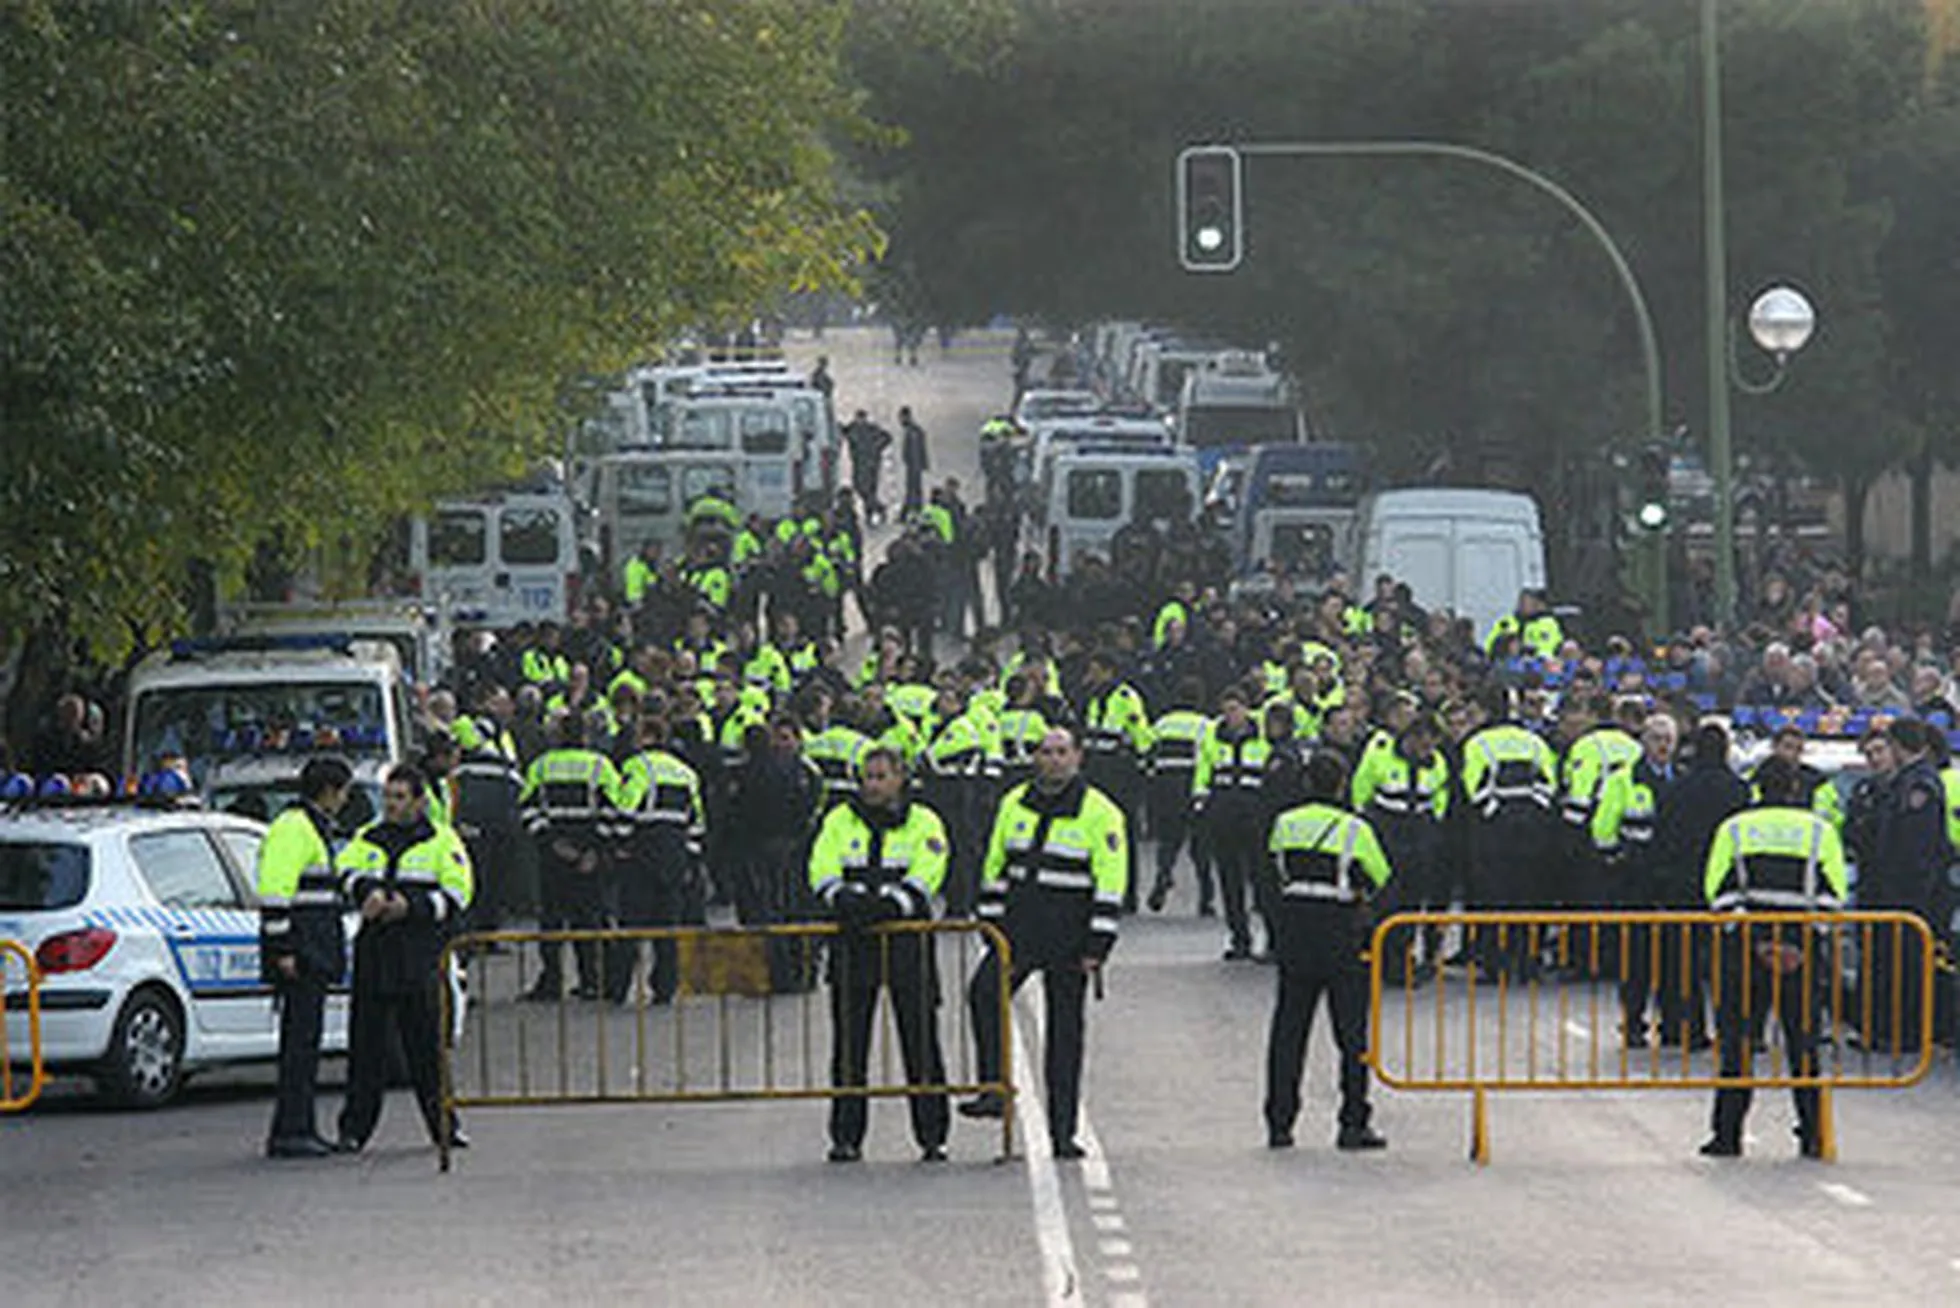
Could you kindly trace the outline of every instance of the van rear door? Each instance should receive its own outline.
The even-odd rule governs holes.
[[[565,505],[545,499],[518,498],[496,506],[495,542],[498,567],[491,579],[493,609],[516,615],[514,620],[565,622],[569,612],[569,581],[577,562],[574,526]]]

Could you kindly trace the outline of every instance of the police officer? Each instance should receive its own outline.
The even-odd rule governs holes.
[[[1730,736],[1719,723],[1704,723],[1692,734],[1686,768],[1680,768],[1656,818],[1654,869],[1665,905],[1677,909],[1697,909],[1705,903],[1704,875],[1711,845],[1723,822],[1749,805],[1749,788],[1729,767]],[[1662,928],[1661,1047],[1707,1048],[1711,1042],[1707,1033],[1708,937],[1702,932]]]
[[[944,1086],[946,1075],[936,1019],[939,991],[931,937],[915,934],[869,934],[868,929],[893,920],[928,921],[946,872],[949,847],[944,827],[933,809],[907,799],[905,763],[897,750],[880,745],[866,754],[860,791],[829,811],[812,847],[807,870],[811,890],[820,907],[844,929],[831,954],[832,1085],[839,1088],[864,1087],[874,1015],[881,988],[890,992],[907,1083],[914,1086]],[[866,1097],[841,1095],[831,1101],[829,1161],[844,1163],[859,1161],[869,1113]],[[945,1093],[914,1094],[909,1100],[912,1128],[923,1162],[944,1162],[950,1117]]]
[[[298,781],[299,799],[273,820],[260,847],[256,880],[261,912],[260,939],[262,967],[273,988],[280,1016],[276,1103],[265,1152],[272,1158],[320,1157],[332,1152],[332,1146],[318,1135],[314,1104],[324,1008],[328,988],[343,975],[346,949],[338,881],[331,854],[335,818],[347,801],[354,780],[350,766],[340,758],[322,757],[308,760]]]
[[[358,907],[362,922],[355,941],[348,1093],[339,1119],[338,1149],[357,1153],[369,1139],[379,1118],[387,1080],[392,1040],[397,1036],[431,1141],[442,1141],[440,1070],[440,1010],[436,995],[443,942],[470,902],[473,884],[467,854],[455,829],[434,825],[426,812],[426,777],[412,764],[391,768],[384,783],[382,818],[356,834],[336,860],[346,899]],[[449,1146],[467,1146],[467,1140],[452,1123]]]
[[[1824,931],[1796,924],[1749,926],[1748,912],[1830,911],[1840,907],[1847,892],[1845,860],[1836,827],[1804,805],[1801,780],[1786,760],[1771,758],[1757,774],[1764,804],[1728,818],[1716,831],[1705,865],[1705,894],[1711,910],[1740,912],[1743,920],[1722,930],[1720,938],[1719,1075],[1724,1078],[1748,1077],[1754,1049],[1772,1005],[1777,1008],[1791,1076],[1816,1077],[1818,1070],[1815,1001],[1831,949]],[[1748,1087],[1726,1087],[1716,1090],[1710,1139],[1701,1146],[1700,1154],[1721,1159],[1741,1156],[1744,1123],[1753,1095]],[[1807,1158],[1821,1157],[1818,1088],[1793,1087],[1800,1153]]]
[[[1250,924],[1247,912],[1247,889],[1257,887],[1266,833],[1259,820],[1262,814],[1259,791],[1271,747],[1250,715],[1244,693],[1233,686],[1220,696],[1220,714],[1201,740],[1192,779],[1192,801],[1217,865],[1220,892],[1229,938],[1224,957],[1229,962],[1252,958]]]
[[[1188,677],[1178,684],[1172,708],[1157,718],[1151,727],[1151,744],[1147,764],[1151,816],[1156,838],[1156,875],[1146,903],[1153,913],[1162,911],[1173,886],[1173,872],[1180,849],[1189,844],[1199,890],[1199,916],[1212,916],[1214,896],[1211,860],[1191,818],[1191,791],[1199,744],[1209,723],[1198,707],[1203,698],[1202,682]]]
[[[614,817],[618,809],[619,775],[609,758],[586,745],[586,724],[581,716],[565,713],[554,722],[554,746],[531,761],[519,801],[525,824],[538,843],[540,870],[540,929],[546,931],[601,928],[606,925],[604,872],[611,861]],[[562,942],[541,943],[541,970],[535,985],[524,997],[537,1002],[557,1002],[563,997]],[[591,999],[601,994],[598,954],[590,940],[574,944],[578,975],[577,997]]]
[[[456,739],[463,752],[454,774],[455,801],[454,822],[470,856],[476,887],[467,928],[476,932],[501,930],[509,870],[517,853],[515,846],[521,830],[518,820],[518,798],[524,787],[513,737],[488,712],[477,720],[463,719],[457,723]],[[498,688],[485,704],[501,703],[508,714],[509,694]]]
[[[1370,1128],[1367,1062],[1369,983],[1364,957],[1370,926],[1365,905],[1389,882],[1391,867],[1370,824],[1341,806],[1348,784],[1347,766],[1339,756],[1319,750],[1304,767],[1308,801],[1277,816],[1267,844],[1278,887],[1272,918],[1278,984],[1268,1043],[1265,1112],[1269,1148],[1290,1148],[1300,1105],[1300,1086],[1313,1017],[1323,992],[1327,996],[1341,1061],[1337,1146],[1344,1150],[1384,1149],[1387,1140]]]
[[[1591,838],[1592,821],[1607,780],[1615,769],[1631,767],[1643,752],[1639,741],[1612,719],[1613,702],[1602,692],[1574,697],[1578,707],[1562,725],[1570,735],[1570,743],[1559,763],[1559,808],[1566,835],[1563,848],[1566,884],[1548,887],[1557,903],[1579,908],[1610,907],[1602,869]],[[1608,957],[1601,962],[1611,972],[1614,963]]]
[[[1075,1140],[1083,1049],[1084,1003],[1090,978],[1099,973],[1115,943],[1128,869],[1128,830],[1122,810],[1081,776],[1082,748],[1070,728],[1052,728],[1036,752],[1036,776],[1004,796],[994,823],[982,877],[979,917],[1000,925],[1011,947],[1013,990],[1035,970],[1043,973],[1047,1018],[1045,1065],[1049,1126],[1055,1157],[1067,1160],[1085,1156]],[[996,1082],[1001,1073],[1000,959],[990,950],[976,971],[967,991],[981,1081]],[[1002,1117],[1005,1099],[990,1092],[959,1106],[964,1117]]]
[[[988,813],[984,811],[991,779],[998,776],[999,758],[982,715],[971,706],[964,691],[955,682],[943,681],[933,711],[938,730],[923,752],[926,775],[922,793],[947,826],[953,850],[945,897],[948,914],[970,918],[975,907]]]
[[[1120,676],[1116,656],[1101,649],[1089,656],[1080,715],[1085,764],[1090,783],[1103,791],[1127,813],[1140,810],[1142,796],[1141,761],[1150,747],[1150,721],[1141,694]],[[1134,911],[1136,888],[1135,847],[1130,848],[1129,880],[1123,911]]]
[[[1952,851],[1947,839],[1944,785],[1930,756],[1929,727],[1917,719],[1906,718],[1893,721],[1887,731],[1897,766],[1890,785],[1888,801],[1880,811],[1873,858],[1860,868],[1860,908],[1895,909],[1927,917],[1938,900]],[[1879,993],[1871,1007],[1875,1028],[1867,1034],[1868,1047],[1901,1057],[1918,1054],[1922,1016],[1920,977],[1925,964],[1923,943],[1917,931],[1879,929],[1873,934],[1870,976]],[[1888,999],[1895,992],[1901,997],[1896,1008]],[[1904,979],[1895,989],[1892,979],[1895,974]]]
[[[1512,715],[1508,690],[1493,684],[1481,696],[1489,724],[1472,734],[1463,744],[1463,786],[1472,824],[1470,835],[1470,887],[1474,908],[1527,908],[1544,901],[1543,864],[1550,853],[1554,824],[1555,760],[1547,743],[1518,723]],[[1507,969],[1514,980],[1523,980],[1536,969],[1528,931],[1512,927],[1501,941],[1499,931],[1485,927],[1476,941],[1480,963],[1490,976]]]
[[[818,768],[823,780],[823,806],[826,811],[857,792],[863,756],[870,747],[870,741],[846,721],[838,718],[850,716],[850,705],[842,715],[834,713],[835,701],[828,692],[814,687],[806,689],[802,697],[804,708],[804,755]]]
[[[1671,714],[1651,714],[1641,729],[1642,756],[1629,766],[1615,767],[1609,772],[1590,821],[1590,835],[1606,866],[1606,901],[1619,908],[1648,909],[1670,905],[1655,863],[1655,835],[1658,818],[1673,788],[1675,777],[1674,753],[1679,729]],[[1649,1041],[1647,1012],[1658,986],[1664,993],[1673,977],[1654,976],[1652,927],[1636,924],[1625,935],[1624,972],[1620,987],[1623,1015],[1623,1039],[1627,1049],[1647,1048]]]
[[[1353,807],[1374,828],[1397,874],[1383,907],[1391,911],[1447,904],[1447,888],[1440,870],[1441,824],[1447,812],[1449,793],[1448,766],[1439,748],[1441,733],[1433,718],[1403,712],[1398,719],[1404,723],[1397,735],[1371,742],[1352,778],[1350,796]],[[1383,965],[1384,976],[1392,980],[1419,980],[1433,969],[1440,938],[1425,938],[1423,960],[1412,976],[1408,966],[1410,938],[1405,930],[1399,929],[1388,937]]]
[[[620,768],[619,805],[631,827],[619,854],[617,908],[619,926],[630,929],[677,926],[682,922],[689,876],[701,861],[706,833],[706,816],[698,772],[670,750],[670,728],[665,719],[656,717],[641,723],[638,751]],[[648,985],[652,1004],[664,1005],[672,1001],[678,986],[677,948],[672,939],[653,942],[653,962]],[[618,942],[606,967],[607,997],[615,1003],[627,1000],[638,953],[638,942]]]

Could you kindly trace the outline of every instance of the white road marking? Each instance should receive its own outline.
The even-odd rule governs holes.
[[[1117,1201],[1113,1195],[1105,1192],[1088,1194],[1087,1199],[1091,1209],[1110,1210],[1116,1209],[1118,1205]]]
[[[1016,1090],[1014,1107],[1027,1166],[1037,1239],[1042,1257],[1045,1303],[1051,1308],[1078,1306],[1084,1302],[1072,1240],[1051,1145],[1045,1125],[1046,1113],[1027,1056],[1014,1057],[1013,1074]],[[1023,1051],[1029,1047],[1016,1017],[1014,1037]]]
[[[1873,1198],[1850,1186],[1836,1182],[1819,1182],[1818,1187],[1824,1194],[1840,1203],[1850,1207],[1864,1207],[1873,1205]]]
[[[1097,1213],[1092,1215],[1091,1221],[1098,1231],[1108,1233],[1120,1232],[1126,1229],[1126,1221],[1121,1215],[1114,1213]]]
[[[1131,1242],[1125,1239],[1106,1239],[1099,1242],[1098,1246],[1099,1252],[1104,1258],[1127,1258],[1133,1256],[1134,1248]]]
[[[1114,1264],[1104,1268],[1104,1274],[1109,1281],[1120,1283],[1131,1283],[1141,1280],[1141,1271],[1135,1264]]]
[[[1108,1302],[1110,1308],[1148,1308],[1148,1301],[1145,1295],[1139,1292],[1117,1292],[1110,1295]]]

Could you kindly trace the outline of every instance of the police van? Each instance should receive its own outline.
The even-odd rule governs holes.
[[[1269,370],[1263,356],[1247,352],[1228,352],[1185,374],[1177,406],[1177,433],[1179,442],[1199,452],[1201,466],[1208,475],[1224,457],[1245,452],[1254,446],[1298,443],[1304,439],[1305,429],[1289,380]]]
[[[1488,632],[1499,618],[1514,611],[1521,590],[1544,588],[1547,579],[1544,540],[1537,504],[1528,494],[1485,489],[1419,488],[1384,491],[1365,496],[1357,509],[1353,539],[1346,561],[1349,573],[1363,582],[1385,573],[1409,584],[1414,602],[1425,610],[1446,610],[1472,621],[1477,632]]]
[[[1243,577],[1257,572],[1285,573],[1299,579],[1324,580],[1343,566],[1364,484],[1365,465],[1356,447],[1335,442],[1255,447],[1232,463],[1239,472],[1230,510],[1230,541],[1236,572]]]
[[[1168,448],[1088,446],[1059,453],[1052,461],[1039,526],[1051,575],[1067,577],[1087,553],[1108,558],[1117,533],[1128,523],[1190,522],[1199,503],[1201,485],[1196,461],[1188,451]]]
[[[142,661],[130,674],[122,760],[124,776],[140,776],[168,757],[183,758],[195,789],[202,789],[217,764],[249,758],[282,760],[293,772],[315,751],[330,751],[354,761],[397,762],[411,757],[419,746],[399,657],[391,645],[336,636],[266,636],[180,641]]]
[[[1050,501],[1054,462],[1063,453],[1086,448],[1156,450],[1169,449],[1172,436],[1162,419],[1137,408],[1105,408],[1094,413],[1065,416],[1033,424],[1026,447],[1026,467],[1016,469],[1029,489],[1028,504],[1039,526],[1045,505]]]
[[[126,1106],[152,1109],[174,1098],[188,1073],[213,1065],[274,1059],[279,1027],[269,985],[261,978],[255,876],[265,826],[240,816],[169,805],[78,802],[19,806],[0,812],[0,936],[19,941],[33,952],[43,977],[40,996],[42,1049],[49,1071],[89,1075],[107,1097]],[[5,973],[8,1047],[18,1058],[29,1048],[21,970],[12,963]],[[322,1047],[331,1054],[347,1047],[347,1000],[344,985],[330,992]]]
[[[563,486],[553,485],[439,501],[432,514],[413,520],[410,537],[410,565],[417,593],[457,625],[505,628],[521,622],[566,621],[577,602],[580,572],[579,510]]]
[[[804,461],[800,456],[797,415],[792,401],[771,393],[691,395],[671,405],[656,442],[660,449],[728,455],[737,465],[738,477],[734,501],[739,510],[772,518],[788,516],[803,485]]]
[[[600,459],[594,464],[592,497],[598,533],[598,551],[613,576],[649,542],[658,544],[669,558],[685,547],[687,508],[705,496],[714,495],[739,505],[740,459],[734,455],[703,451],[661,449],[624,452]]]

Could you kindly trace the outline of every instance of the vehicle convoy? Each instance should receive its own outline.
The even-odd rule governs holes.
[[[260,976],[259,923],[253,884],[264,825],[235,815],[159,803],[75,803],[20,806],[0,813],[0,937],[16,939],[32,950],[43,975],[40,1003],[43,1054],[50,1072],[88,1074],[109,1098],[128,1107],[157,1107],[174,1098],[188,1074],[214,1065],[271,1059],[277,1053],[278,1029],[271,988]],[[348,1046],[346,988],[336,987],[327,1005],[323,1049],[336,1054]],[[9,1050],[29,1049],[24,1006],[10,993],[6,1019]]]
[[[442,680],[450,653],[449,634],[443,616],[432,606],[413,600],[383,598],[316,602],[242,603],[222,605],[218,613],[218,636],[228,638],[278,637],[329,640],[335,638],[387,643],[395,648],[405,675],[416,686],[431,686]]]
[[[1537,505],[1529,495],[1498,490],[1426,488],[1379,491],[1361,499],[1347,557],[1349,574],[1362,584],[1384,572],[1409,585],[1415,603],[1425,609],[1446,609],[1472,621],[1480,638],[1503,615],[1513,612],[1522,589],[1542,589],[1546,583],[1545,549]]]
[[[145,659],[131,672],[122,756],[123,775],[139,776],[170,756],[184,759],[194,788],[203,790],[217,764],[253,758],[280,760],[295,774],[308,753],[328,748],[354,761],[396,762],[411,757],[419,745],[400,662],[393,645],[334,636],[294,637],[269,636],[180,642]]]
[[[703,451],[654,449],[623,452],[603,457],[594,463],[589,483],[597,532],[597,553],[613,576],[648,543],[656,543],[671,556],[685,546],[687,511],[694,503],[711,494],[739,504],[740,460],[735,455]]]

